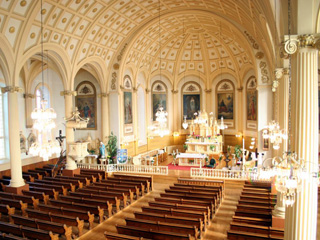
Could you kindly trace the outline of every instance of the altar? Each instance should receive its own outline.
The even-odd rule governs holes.
[[[222,136],[220,135],[221,136],[209,137],[211,138],[205,137],[200,137],[199,139],[191,138],[193,137],[188,138],[185,144],[189,147],[188,148],[187,152],[190,153],[195,153],[214,154],[220,154],[222,151]]]
[[[202,166],[206,165],[205,159],[206,161],[207,156],[206,154],[188,153],[179,153],[178,155],[177,153],[176,159],[180,160],[179,161],[178,165],[181,166],[200,166],[201,163],[201,167]]]

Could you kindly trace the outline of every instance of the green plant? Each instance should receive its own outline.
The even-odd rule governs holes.
[[[242,150],[240,145],[236,145],[234,149],[234,153],[237,158],[240,158],[242,153]]]
[[[106,146],[106,150],[108,154],[108,159],[109,157],[110,163],[114,164],[113,163],[115,162],[117,154],[118,147],[117,146],[117,138],[114,134],[113,136],[113,132],[111,132],[111,134],[108,138],[108,142]]]
[[[227,152],[230,156],[231,152],[231,148],[228,144],[227,148]]]
[[[211,151],[214,151],[216,148],[216,146],[214,145],[210,145],[209,147]]]
[[[183,145],[184,150],[187,150],[188,149],[188,145],[186,144]]]

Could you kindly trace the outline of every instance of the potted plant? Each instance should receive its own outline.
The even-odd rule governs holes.
[[[214,145],[210,145],[209,147],[211,151],[215,151],[216,150],[216,146]]]
[[[240,145],[236,145],[234,149],[234,153],[236,157],[240,160],[242,152],[241,146]]]
[[[114,164],[117,156],[117,149],[118,151],[117,144],[117,138],[114,134],[113,136],[113,132],[111,132],[111,134],[108,138],[108,142],[106,146],[106,150],[108,154],[108,160],[110,164]]]
[[[185,151],[188,149],[188,145],[186,144],[184,144],[183,147]]]

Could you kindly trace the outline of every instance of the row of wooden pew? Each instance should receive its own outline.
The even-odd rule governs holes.
[[[106,240],[129,239],[152,239],[159,240],[170,239],[174,240],[191,239],[200,239],[215,213],[222,199],[223,193],[223,181],[218,181],[222,184],[219,186],[209,186],[191,185],[183,183],[176,183],[167,189],[152,201],[148,202],[148,206],[142,207],[142,212],[134,212],[135,218],[126,218],[126,225],[116,225],[117,233],[105,232]]]
[[[276,240],[283,239],[284,235],[283,229],[272,228],[272,211],[276,203],[276,195],[271,193],[271,183],[246,182],[242,191],[233,220],[230,224],[230,229],[228,232],[228,240],[242,240],[247,239],[264,240],[269,239]]]
[[[140,182],[128,180],[126,176],[119,175],[113,178],[107,178],[105,171],[87,169],[89,170],[81,169],[81,174],[73,177],[59,176],[53,178],[49,175],[42,175],[42,179],[34,179],[33,182],[29,181],[30,191],[23,191],[23,195],[11,194],[13,193],[0,192],[0,213],[2,213],[7,217],[7,221],[0,221],[0,232],[9,233],[12,238],[14,233],[19,240],[21,236],[30,239],[57,239],[63,235],[66,240],[72,239],[73,237],[82,235],[84,226],[88,225],[89,229],[93,227],[94,220],[101,222],[115,211],[119,211],[121,207],[127,207],[129,197],[131,203],[134,198],[138,198],[140,194],[150,191],[151,182],[152,178],[145,177]],[[120,207],[120,200],[123,202]],[[26,227],[26,229],[20,227],[22,226]]]

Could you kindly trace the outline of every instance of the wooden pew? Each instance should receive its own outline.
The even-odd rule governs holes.
[[[15,235],[4,233],[0,233],[0,239],[5,240],[28,240],[27,238],[21,237]]]
[[[93,179],[89,178],[85,177],[87,176],[72,176],[74,177],[66,176],[60,176],[58,175],[54,177],[57,179],[65,179],[70,180],[68,179],[73,180],[77,180],[83,183],[83,185],[87,186],[91,184],[91,180]]]
[[[180,193],[184,194],[188,193],[194,195],[198,197],[214,197],[216,200],[216,205],[218,205],[220,201],[220,195],[219,191],[212,191],[196,190],[180,189],[176,189],[172,188],[174,189],[165,189],[165,192],[168,193],[172,193],[176,194]]]
[[[77,193],[91,194],[96,195],[109,196],[116,197],[121,200],[123,201],[123,207],[127,207],[128,195],[131,194],[133,198],[133,195],[131,191],[129,192],[131,193],[127,192],[107,191],[109,190],[105,191],[97,190],[94,189],[85,188],[81,189],[78,189]],[[70,193],[71,197],[73,193]]]
[[[27,203],[23,203],[21,200],[17,200],[5,198],[3,198],[1,196],[0,200],[0,204],[5,205],[7,205],[11,207],[12,208],[18,209],[21,210],[23,216],[27,215],[26,214],[25,210],[28,206],[28,204]]]
[[[128,226],[120,225],[116,225],[116,226],[118,233],[123,234],[137,236],[141,237],[140,236],[148,238],[155,240],[164,240],[168,239],[173,240],[188,240],[192,239],[191,235],[182,234],[169,232],[165,231],[155,231],[137,227]]]
[[[74,192],[76,188],[72,183],[64,182],[49,180],[35,180],[35,183],[39,183],[49,185],[61,186],[62,187],[65,189],[70,190]]]
[[[145,212],[134,212],[135,217],[138,219],[142,219],[156,221],[171,223],[184,224],[182,225],[194,226],[200,229],[201,234],[204,229],[205,231],[203,221],[200,219],[183,217],[179,216],[174,216],[162,214],[158,214]]]
[[[109,201],[99,200],[94,199],[85,197],[73,196],[62,196],[59,198],[63,201],[68,202],[78,203],[81,204],[85,204],[89,206],[100,207],[102,210],[107,209],[111,217],[112,213],[112,203],[109,203]],[[100,216],[98,217],[101,217],[100,222],[103,220],[103,216],[98,215]],[[119,202],[119,201],[116,197],[114,200]],[[97,215],[99,214],[98,213],[94,213]]]
[[[193,185],[197,185],[212,186],[220,186],[223,188],[223,192],[225,188],[225,182],[222,180],[204,180],[200,179],[182,178],[178,178],[178,183]]]
[[[278,197],[276,196],[278,195],[267,192],[262,192],[246,191],[242,191],[241,195],[244,196],[254,196],[261,197],[265,198],[265,197],[273,199],[275,199]]]
[[[121,186],[121,185],[134,187],[138,187],[142,195],[144,195],[145,191],[145,185],[141,182],[135,183],[137,182],[130,182],[121,180],[113,179],[108,178],[108,179],[103,180],[99,183],[94,184],[96,185],[100,185],[113,184]]]
[[[282,237],[283,239],[284,235],[284,229],[274,228],[265,226],[261,226],[253,224],[247,224],[235,222],[231,222],[230,225],[230,230],[232,230],[246,232],[258,233],[265,234]]]
[[[18,200],[22,200],[21,201],[28,204],[29,205],[31,205],[36,209],[39,203],[39,199],[37,199],[32,196],[28,196],[11,193],[5,192],[0,192],[0,197],[3,198]]]
[[[222,187],[220,186],[199,186],[191,185],[179,184],[175,183],[174,186],[170,186],[169,188],[173,190],[188,190],[199,191],[199,192],[203,191],[213,193],[218,192],[219,194],[219,201],[221,202],[223,195]]]
[[[47,177],[48,176],[53,176],[53,173],[54,169],[52,168],[45,167],[41,168],[35,168],[35,170],[39,171],[43,171],[48,173]]]
[[[199,235],[199,230],[194,226],[185,225],[172,223],[168,223],[156,221],[140,219],[130,218],[125,218],[127,227],[128,226],[139,227],[151,230],[150,229],[157,231],[165,231],[178,233],[185,234],[190,234],[190,235],[195,237],[195,239],[198,239]]]
[[[57,182],[58,184],[63,183],[68,183],[72,185],[73,187],[74,185],[74,192],[76,188],[83,188],[83,182],[79,181],[81,180],[67,178],[51,177],[44,177],[43,180],[49,180],[47,181]],[[72,188],[71,190],[73,190]]]
[[[235,216],[249,217],[256,218],[262,218],[267,220],[272,219],[272,213],[270,212],[267,213],[259,211],[258,213],[258,211],[254,209],[254,210],[249,209],[243,210],[238,210],[238,208],[235,212]]]
[[[82,173],[83,174],[74,174],[74,177],[84,177],[90,181],[90,184],[92,182],[93,183],[97,181],[97,178],[95,176],[90,174],[86,174]]]
[[[0,230],[1,232],[12,233],[15,235],[22,236],[33,239],[46,240],[59,240],[59,236],[57,234],[53,234],[51,231],[47,231],[39,229],[32,228],[13,224],[10,223],[0,222]]]
[[[116,191],[122,193],[129,194],[130,198],[130,202],[133,202],[134,198],[134,193],[131,189],[119,187],[120,188],[116,187],[107,187],[91,185],[86,188],[87,189],[93,190],[106,191]]]
[[[259,201],[264,203],[268,203],[271,204],[276,202],[276,199],[269,197],[263,197],[244,195],[246,196],[242,195],[240,195],[240,200],[245,200],[249,201],[247,200],[251,201],[249,200],[255,201]]]
[[[26,211],[28,215],[28,217],[37,219],[41,219],[47,221],[48,221],[65,224],[69,226],[75,226],[78,230],[78,235],[81,236],[82,234],[84,224],[84,220],[80,220],[79,217],[76,217],[59,214],[56,214],[52,212],[47,212],[29,209],[26,209]]]
[[[212,202],[207,202],[192,200],[179,199],[173,198],[158,197],[158,198],[153,199],[157,202],[175,203],[176,203],[184,205],[189,205],[200,206],[209,207],[212,214],[212,217],[215,212],[215,207]]]
[[[22,190],[23,195],[27,196],[31,196],[42,201],[46,204],[48,204],[49,199],[49,195],[45,194],[44,192],[32,191]]]
[[[116,207],[116,212],[120,211],[120,199],[119,199],[115,196],[94,194],[78,192],[74,192],[76,193],[70,193],[70,196],[73,197],[87,199],[90,201],[91,200],[100,200],[107,203],[107,205],[102,205],[101,207],[108,209],[109,218],[112,214],[113,206],[114,203]],[[63,201],[63,198],[62,199]]]
[[[68,227],[64,224],[51,222],[49,221],[42,220],[30,218],[25,217],[16,215],[12,215],[12,217],[14,224],[19,225],[27,226],[28,227],[51,231],[54,233],[58,233],[60,235],[64,235],[66,239],[67,240],[71,240],[72,231],[72,227]]]
[[[141,237],[136,237],[128,235],[121,234],[117,233],[109,232],[104,232],[104,234],[106,238],[106,240],[152,240],[150,239],[149,239]]]
[[[24,176],[25,175],[30,175],[35,179],[42,179],[42,175],[37,172],[22,172]]]
[[[38,185],[36,186],[29,184],[29,190],[32,192],[37,192],[44,193],[46,195],[55,199],[58,199],[59,193],[59,191],[56,191],[54,187],[53,189],[52,186],[44,185]]]
[[[111,177],[108,177],[107,179],[100,181],[103,182],[109,182],[118,183],[133,184],[138,185],[142,184],[143,187],[141,191],[142,191],[143,195],[146,190],[147,193],[150,192],[150,182],[149,184],[148,180],[130,179],[123,179]]]
[[[102,170],[90,169],[80,169],[80,173],[83,174],[81,173],[86,174],[96,174],[94,175],[99,177],[96,179],[103,180],[101,179],[106,179],[108,175],[108,173]]]
[[[24,174],[23,172],[22,176],[25,181],[28,181],[33,182],[34,181],[34,177],[29,174]],[[5,175],[1,177],[4,179],[6,179],[11,181],[11,176],[5,176]]]
[[[200,219],[203,221],[205,229],[207,226],[208,221],[207,217],[207,214],[205,213],[201,213],[193,211],[189,211],[177,209],[172,209],[153,207],[143,206],[142,208],[142,212],[153,213],[167,215],[183,217]]]
[[[270,226],[272,225],[272,221],[271,219],[259,218],[250,217],[238,216],[233,216],[232,220],[234,221],[232,222],[236,222],[248,224],[253,224],[261,226]]]
[[[186,205],[175,203],[158,202],[154,201],[153,201],[148,202],[148,203],[150,207],[164,208],[169,209],[176,209],[189,211],[193,211],[202,213],[206,213],[208,221],[210,221],[211,215],[211,213],[209,207],[198,206],[190,205]]]
[[[29,169],[27,172],[28,173],[34,173],[39,175],[42,176],[41,178],[42,180],[42,177],[46,176],[50,175],[45,171],[42,171]],[[39,179],[40,179],[40,178],[36,178]]]
[[[130,189],[131,191],[136,193],[136,199],[137,197],[137,200],[140,195],[140,189],[139,187],[134,185],[120,184],[108,183],[104,183],[98,182],[97,184],[97,182],[92,185],[96,187],[106,188],[104,187],[109,187],[116,188],[120,190],[126,190]],[[91,185],[90,187],[92,187]]]
[[[275,236],[267,234],[255,233],[238,231],[234,230],[230,230],[227,232],[228,240],[237,240],[241,239],[252,240],[283,240],[284,238],[279,236]]]
[[[146,187],[148,192],[152,190],[153,190],[153,176],[147,175],[136,175],[128,174],[114,173],[113,176],[113,178],[121,179],[126,180],[124,179],[133,180],[144,180],[148,182],[149,184],[150,185]]]
[[[15,208],[13,207],[8,206],[10,205],[0,204],[0,217],[1,219],[1,215],[4,214],[9,216],[10,223],[12,221],[11,216],[12,215],[15,213]]]
[[[91,213],[98,216],[99,218],[99,223],[101,223],[104,219],[104,209],[96,205],[92,205],[77,203],[59,200],[52,200],[50,201],[52,205],[60,207],[63,207],[64,210],[66,210],[66,208],[83,211],[88,213],[88,216],[92,215],[89,213]],[[91,220],[90,216],[88,220],[88,221]],[[84,220],[86,220],[85,218]]]
[[[273,207],[269,206],[260,206],[256,205],[242,204],[238,204],[237,206],[237,210],[246,211],[254,211],[256,212],[269,214],[272,213]]]

